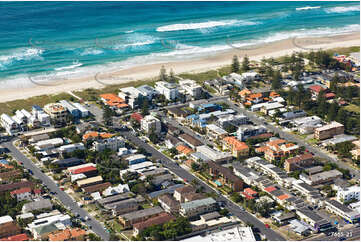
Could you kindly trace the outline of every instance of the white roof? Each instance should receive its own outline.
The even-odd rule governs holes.
[[[132,165],[129,166],[129,170],[137,170],[142,169],[148,167],[154,166],[154,164],[153,163],[149,161],[146,161],[144,162]]]
[[[12,222],[13,220],[11,216],[7,215],[0,217],[0,224],[9,223],[7,222]]]
[[[59,145],[63,144],[64,140],[63,142],[63,139],[59,138],[52,138],[54,139],[43,140],[36,143],[35,146],[40,146],[53,144],[54,145]]]
[[[219,135],[227,134],[228,132],[214,124],[210,124],[205,127],[210,130],[211,130]]]
[[[256,241],[252,230],[251,227],[244,227],[238,226],[229,229],[218,232],[210,232],[212,233],[205,235],[207,236],[197,236],[188,238],[181,241],[188,241],[207,242],[211,242],[238,241],[245,241],[247,242]]]
[[[144,159],[147,157],[145,155],[141,154],[136,154],[132,155],[126,158],[127,161],[130,161],[140,159]]]

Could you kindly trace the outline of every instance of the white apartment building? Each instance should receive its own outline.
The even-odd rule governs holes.
[[[79,103],[77,103],[71,102],[72,105],[78,109],[82,118],[84,118],[90,115],[88,114],[90,113],[88,109],[87,109],[82,105]]]
[[[67,111],[65,107],[59,103],[50,103],[44,106],[44,111],[48,114],[49,114],[52,119],[57,122],[66,122],[67,115]]]
[[[153,132],[156,133],[160,133],[161,131],[161,124],[160,120],[151,115],[146,115],[141,121],[141,129],[147,133]]]
[[[42,126],[49,126],[51,124],[50,120],[50,116],[46,113],[45,113],[43,109],[37,105],[34,105],[32,108],[32,115],[31,122],[35,124],[36,124],[38,120]]]
[[[340,188],[337,193],[337,200],[341,202],[345,202],[350,200],[355,199],[359,201],[360,201],[360,187],[356,185],[353,186],[345,188]]]
[[[21,130],[19,126],[15,120],[8,115],[4,113],[0,116],[0,118],[2,127],[4,128],[9,135],[14,135],[18,134]]]
[[[94,141],[92,149],[96,151],[100,152],[106,149],[109,149],[113,151],[117,151],[119,148],[124,147],[125,143],[124,139],[123,138],[118,136],[119,137],[113,137],[101,140]]]
[[[202,92],[202,87],[193,80],[187,79],[183,79],[185,80],[180,80],[179,83],[180,87],[185,91],[185,94],[187,94],[195,98],[201,97],[200,96]]]
[[[178,90],[177,85],[173,83],[169,83],[164,81],[160,81],[155,83],[155,90],[159,92],[160,94],[164,95],[167,100],[175,100],[178,96]]]
[[[141,91],[134,87],[124,87],[126,88],[121,88],[119,91],[118,96],[126,101],[127,104],[133,109],[138,107],[139,103],[139,98],[143,96]]]

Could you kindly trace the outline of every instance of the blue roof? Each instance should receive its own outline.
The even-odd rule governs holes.
[[[1,165],[2,164],[6,164],[6,165],[10,163],[6,160],[4,159],[0,160]]]

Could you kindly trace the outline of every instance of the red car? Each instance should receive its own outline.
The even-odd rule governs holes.
[[[269,224],[265,224],[266,229],[267,228],[270,228]]]
[[[184,182],[188,182],[187,179],[184,178]]]

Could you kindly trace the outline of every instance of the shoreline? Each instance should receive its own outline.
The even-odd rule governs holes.
[[[69,79],[52,83],[23,88],[4,88],[0,90],[0,103],[33,97],[43,95],[49,95],[72,91],[80,91],[89,88],[101,89],[108,85],[123,84],[134,81],[147,80],[153,79],[157,76],[162,65],[168,70],[173,69],[176,75],[183,73],[198,73],[220,68],[231,64],[232,56],[237,54],[242,62],[243,56],[247,55],[252,60],[258,61],[264,57],[267,58],[272,57],[276,58],[282,56],[288,55],[296,51],[306,52],[319,49],[327,49],[356,46],[360,46],[360,32],[326,37],[288,39],[255,46],[250,46],[242,48],[233,47],[232,44],[228,43],[233,49],[219,53],[212,53],[208,56],[194,58],[182,61],[178,61],[163,63],[151,64],[133,67],[113,72],[100,73],[86,77]]]

